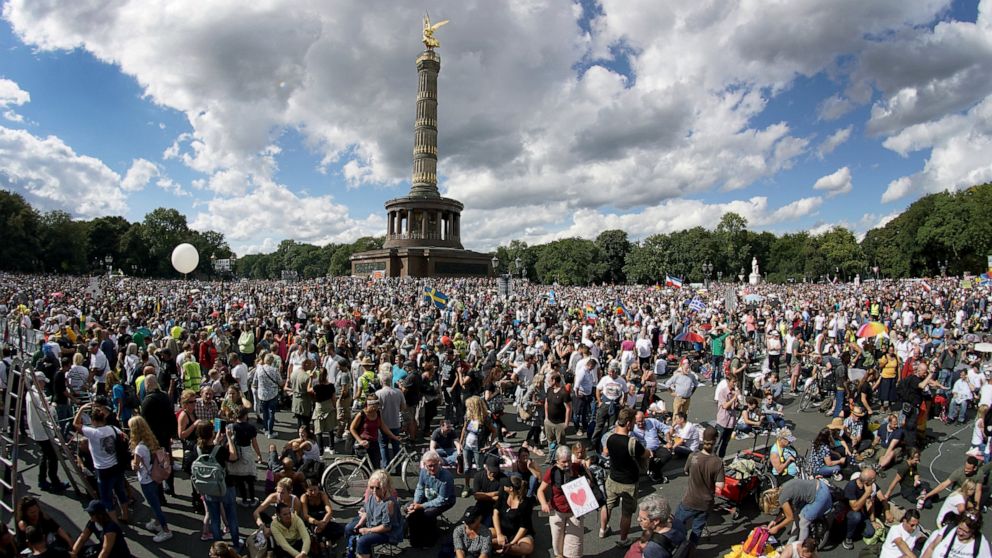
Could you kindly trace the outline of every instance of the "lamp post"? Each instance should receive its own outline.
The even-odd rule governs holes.
[[[521,279],[523,279],[525,273],[521,258],[517,257],[514,259],[515,268]]]
[[[839,266],[835,266],[835,281],[839,281],[840,280],[839,271]]]
[[[744,281],[745,274],[745,270],[743,266],[742,266],[739,271],[738,277],[740,282],[743,283]]]
[[[706,280],[704,285],[708,288],[709,283],[709,279],[713,271],[713,265],[709,261],[702,263],[701,268],[704,274]]]
[[[494,276],[498,276],[497,270],[499,264],[499,260],[498,256],[494,255],[491,260],[492,267]]]
[[[107,265],[108,278],[109,280],[112,276],[112,268],[113,258],[111,255],[107,255],[104,259],[104,263]]]
[[[722,281],[723,271],[717,271],[718,282],[720,282]]]
[[[880,277],[879,276],[880,269],[878,265],[877,264],[873,266],[872,270],[875,276],[875,281],[878,282]]]

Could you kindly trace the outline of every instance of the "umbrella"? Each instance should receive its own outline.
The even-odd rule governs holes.
[[[346,329],[354,326],[354,322],[352,320],[344,319],[339,319],[334,322],[334,326],[339,329]]]
[[[761,295],[757,294],[749,294],[744,296],[744,301],[749,303],[760,302],[766,298]]]
[[[676,337],[674,341],[678,341],[694,343],[704,343],[704,338],[700,335],[690,331],[686,331]]]
[[[701,326],[701,330],[702,329],[706,331],[710,331],[713,327],[712,324],[708,323],[706,323]]]
[[[984,353],[992,353],[992,343],[986,342],[977,343],[974,348],[976,351]]]
[[[967,343],[976,343],[980,341],[981,339],[979,335],[973,333],[969,333],[969,334],[964,335],[963,340]]]
[[[868,322],[860,326],[856,334],[857,338],[869,338],[888,333],[888,329],[883,323],[873,321],[872,322]]]

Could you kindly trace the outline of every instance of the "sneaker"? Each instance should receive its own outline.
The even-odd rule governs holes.
[[[161,528],[156,520],[153,519],[145,524],[145,529],[149,531],[156,532],[160,532]]]
[[[843,481],[844,477],[841,473],[835,473],[832,478],[836,482],[838,482]]]
[[[462,498],[467,498],[469,495],[469,490],[466,488],[462,490],[461,495]]]
[[[330,456],[334,456],[336,453],[334,449],[330,447],[326,447],[328,448],[325,448],[324,453]]]
[[[170,531],[161,531],[152,538],[155,543],[161,543],[170,539],[173,537],[173,533]]]
[[[599,529],[599,538],[606,538],[610,533],[610,528],[608,527],[604,529],[603,528]]]
[[[52,487],[52,485],[47,481],[42,481],[38,483],[39,490],[40,489],[46,491],[50,491]]]
[[[853,543],[852,539],[845,539],[843,543],[842,543],[844,548],[850,550],[852,550],[854,546]]]
[[[200,539],[202,541],[207,542],[215,540],[212,533],[202,533]]]

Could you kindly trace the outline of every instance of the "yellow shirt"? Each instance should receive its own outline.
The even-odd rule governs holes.
[[[295,556],[300,553],[309,554],[310,547],[311,543],[309,534],[303,521],[298,515],[292,512],[292,523],[288,528],[276,517],[271,524],[271,531],[276,544],[291,556]],[[297,550],[289,543],[294,543],[303,539],[303,544],[301,550]]]
[[[888,379],[893,379],[897,377],[898,369],[898,357],[891,357],[887,354],[881,357],[878,362],[881,369],[881,378]]]

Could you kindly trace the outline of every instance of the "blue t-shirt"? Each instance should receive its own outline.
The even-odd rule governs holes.
[[[392,383],[393,387],[399,387],[402,380],[408,376],[408,372],[402,367],[395,364],[392,368]]]
[[[642,554],[644,558],[670,558],[672,554],[678,547],[686,539],[686,535],[682,527],[674,521],[671,529],[663,533],[653,535],[643,549]]]
[[[128,422],[132,415],[132,409],[131,409],[125,405],[124,398],[124,386],[121,384],[116,384],[112,390],[113,407],[115,412],[119,409],[122,409],[120,421],[122,425]]]

